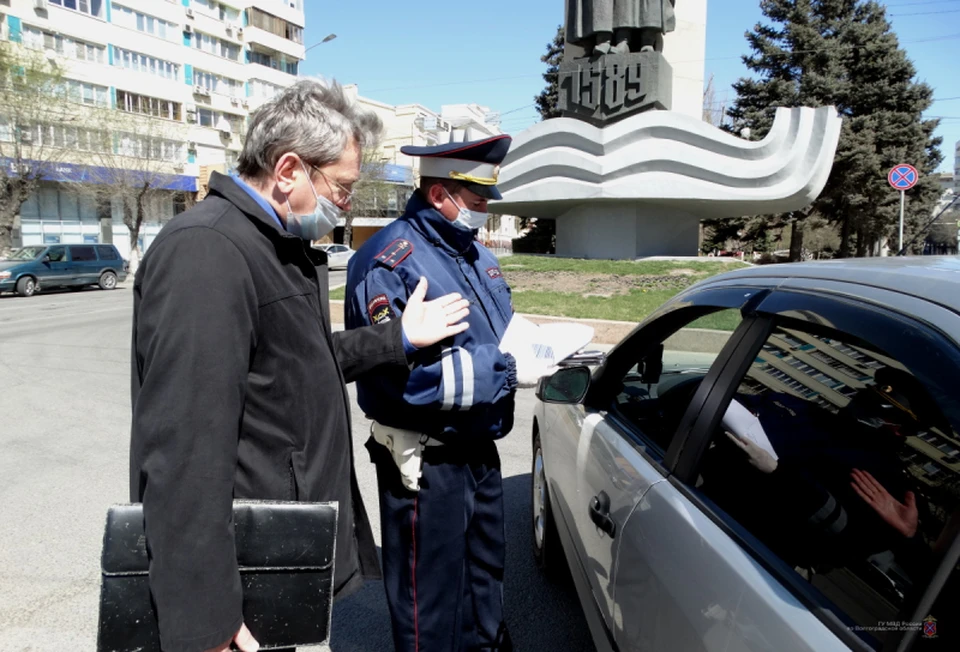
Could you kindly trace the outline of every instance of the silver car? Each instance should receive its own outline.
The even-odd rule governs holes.
[[[533,426],[532,515],[534,554],[543,572],[563,578],[569,568],[597,650],[900,650],[959,649],[960,537],[960,260],[953,258],[886,258],[749,267],[708,279],[670,300],[592,366],[573,362],[539,383]]]

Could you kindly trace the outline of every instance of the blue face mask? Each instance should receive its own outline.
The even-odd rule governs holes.
[[[315,210],[310,214],[300,214],[294,213],[287,197],[288,211],[286,225],[287,231],[298,236],[304,240],[311,241],[324,237],[336,227],[342,211],[334,203],[318,194],[310,179],[309,173],[301,160],[301,165],[307,177],[308,182],[317,202]]]
[[[466,230],[475,230],[481,228],[489,218],[489,214],[485,212],[472,211],[459,205],[445,188],[442,188],[448,197],[453,204],[458,207],[459,213],[453,224]]]

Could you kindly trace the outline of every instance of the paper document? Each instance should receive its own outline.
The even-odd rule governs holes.
[[[733,398],[722,420],[722,427],[741,438],[749,440],[770,454],[774,460],[778,460],[778,456],[764,430],[758,418],[747,410],[744,406]]]
[[[532,358],[546,367],[553,366],[584,348],[594,338],[594,327],[576,323],[551,323],[538,325],[518,315],[514,315],[500,343],[500,352],[509,353],[515,357]]]

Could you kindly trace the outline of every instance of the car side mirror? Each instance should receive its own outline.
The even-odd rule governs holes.
[[[540,379],[536,392],[537,398],[545,403],[566,404],[575,404],[581,402],[586,395],[590,385],[591,377],[590,369],[585,366],[563,367],[550,376]]]

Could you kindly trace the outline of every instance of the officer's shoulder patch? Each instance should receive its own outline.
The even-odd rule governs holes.
[[[486,270],[487,275],[493,280],[499,279],[503,277],[501,270],[497,265]]]
[[[375,260],[392,270],[396,267],[413,252],[413,245],[407,240],[402,238],[392,241],[381,253],[376,256]]]
[[[373,324],[381,324],[389,321],[395,317],[388,298],[386,294],[379,294],[371,299],[367,305],[367,310]]]

